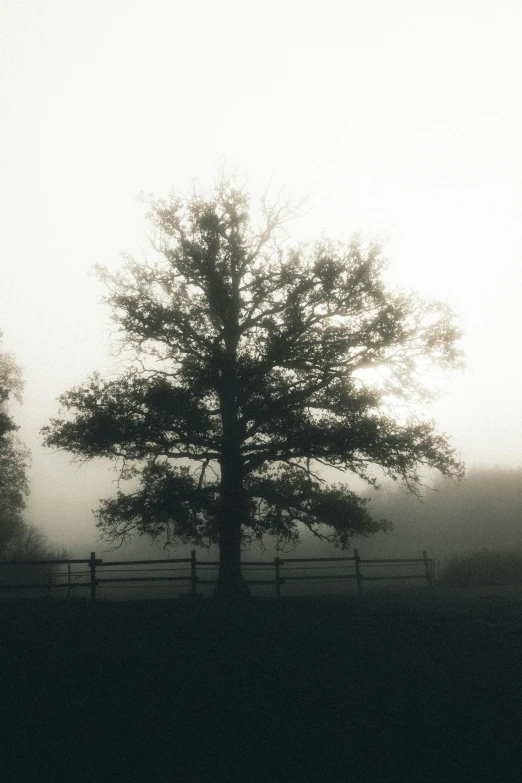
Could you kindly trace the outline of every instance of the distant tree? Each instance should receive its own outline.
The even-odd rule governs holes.
[[[7,407],[8,402],[11,397],[21,401],[22,383],[21,370],[11,355],[0,352],[0,559],[5,558],[9,543],[23,524],[22,513],[25,507],[28,493],[27,467],[29,452],[14,434],[18,428],[9,413]],[[0,342],[3,335],[0,331]]]
[[[105,381],[97,374],[59,398],[67,418],[54,419],[43,431],[46,446],[67,450],[83,461],[102,456],[120,462],[122,479],[139,478],[139,488],[102,502],[97,514],[99,526],[112,543],[137,533],[158,537],[169,531],[172,539],[195,543],[218,542],[221,556],[216,596],[233,597],[249,594],[239,566],[242,543],[271,534],[280,544],[297,542],[300,522],[319,537],[345,548],[353,535],[367,535],[390,526],[386,521],[371,519],[364,501],[343,484],[327,486],[319,472],[324,465],[353,473],[375,486],[374,465],[417,492],[423,466],[435,468],[447,476],[461,476],[463,469],[446,437],[436,433],[433,423],[405,417],[401,410],[429,395],[422,385],[422,372],[459,365],[458,331],[445,304],[420,301],[415,295],[389,292],[381,278],[384,265],[379,247],[354,238],[348,245],[321,240],[312,246],[289,247],[282,243],[281,228],[295,213],[288,204],[261,202],[261,229],[255,230],[247,194],[229,181],[220,181],[212,193],[151,202],[149,216],[154,232],[154,259],[139,262],[128,256],[123,273],[112,275],[101,269],[113,315],[129,358],[128,368],[120,377]]]
[[[58,550],[51,545],[46,535],[35,525],[30,525],[23,521],[16,528],[8,543],[4,559],[9,560],[35,560],[58,559],[67,559],[70,555],[65,548]]]
[[[7,402],[12,397],[20,401],[23,387],[21,370],[15,360],[11,355],[0,350],[0,445],[3,438],[9,433],[15,431],[17,427],[13,420],[9,415],[7,409]],[[3,335],[0,329],[0,347],[2,343]]]
[[[37,526],[27,524],[22,515],[26,507],[26,499],[29,493],[28,471],[30,452],[21,442],[16,435],[18,427],[7,409],[10,398],[22,402],[23,381],[20,367],[11,355],[0,351],[0,560],[37,560],[68,556],[64,549],[59,555],[49,544],[44,534]],[[3,335],[0,331],[0,344]]]
[[[29,455],[28,450],[18,441],[14,435],[10,434],[3,437],[0,441],[0,560],[5,559],[10,543],[23,526],[23,514],[26,504],[26,498],[29,492],[27,476],[27,463]]]

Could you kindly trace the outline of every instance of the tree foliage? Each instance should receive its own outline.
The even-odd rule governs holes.
[[[461,476],[462,467],[444,435],[438,434],[432,422],[404,416],[403,411],[430,396],[421,379],[433,368],[450,368],[459,365],[458,332],[449,309],[441,303],[422,301],[413,294],[388,291],[383,279],[385,265],[380,247],[355,237],[347,244],[323,240],[308,246],[287,246],[279,230],[294,214],[288,203],[261,204],[261,227],[256,229],[246,192],[223,180],[212,193],[152,201],[149,216],[154,234],[152,259],[137,261],[127,256],[122,273],[99,272],[108,289],[107,299],[130,361],[124,374],[104,381],[98,374],[60,398],[65,417],[54,419],[44,431],[46,445],[70,451],[81,460],[102,456],[121,461],[123,479],[139,479],[139,486],[101,503],[97,523],[113,542],[137,532],[191,542],[219,541],[223,581],[238,577],[240,542],[272,535],[282,544],[297,541],[300,522],[317,535],[345,548],[353,535],[367,535],[388,526],[383,520],[373,520],[364,503],[346,484],[326,485],[320,470],[327,467],[354,474],[375,485],[375,466],[416,491],[421,484],[423,465],[449,476]]]
[[[0,351],[0,445],[3,438],[9,433],[14,431],[18,428],[15,423],[8,413],[7,408],[7,404],[10,398],[14,398],[21,402],[21,395],[23,386],[20,368],[11,354]],[[1,346],[3,335],[0,329],[0,346]]]
[[[0,351],[0,560],[42,559],[68,556],[64,549],[59,555],[50,547],[45,535],[36,525],[27,524],[23,516],[29,491],[28,473],[30,452],[15,434],[18,428],[8,409],[8,403],[12,399],[22,402],[23,381],[21,369],[12,355]],[[3,335],[0,330],[0,344]]]
[[[14,398],[21,401],[22,383],[21,370],[12,356],[0,351],[0,559],[5,558],[10,544],[23,527],[22,513],[25,508],[27,495],[29,491],[27,475],[29,452],[14,434],[18,428],[8,411],[7,406],[9,399]],[[0,331],[0,341],[2,336]]]
[[[9,434],[0,439],[0,560],[4,559],[9,549],[10,542],[14,540],[24,523],[22,513],[26,505],[26,498],[29,492],[27,473],[28,459],[29,455],[28,451],[13,434]]]

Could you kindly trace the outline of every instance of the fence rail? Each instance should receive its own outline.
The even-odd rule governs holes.
[[[14,561],[0,562],[0,592],[28,589],[47,589],[49,597],[56,588],[66,589],[69,598],[77,588],[89,588],[91,600],[96,600],[98,586],[122,587],[138,583],[142,586],[148,583],[151,588],[162,582],[174,582],[189,583],[191,596],[196,598],[198,586],[216,584],[217,579],[198,577],[198,569],[217,569],[219,561],[197,561],[196,551],[192,550],[190,558],[111,561],[99,559],[93,551],[89,559],[66,559]],[[285,583],[325,581],[339,581],[354,580],[358,594],[362,595],[362,582],[425,579],[429,587],[435,580],[435,563],[424,550],[422,558],[366,559],[360,557],[358,550],[354,548],[352,557],[282,558],[277,557],[272,561],[243,561],[242,568],[247,569],[275,570],[272,578],[247,578],[247,583],[251,585],[274,585],[276,598],[281,596],[281,588]],[[43,582],[29,581],[2,583],[2,574],[22,566],[47,567],[47,580]],[[367,568],[379,565],[398,566],[406,564],[423,566],[420,573],[374,575],[366,572]],[[310,570],[343,569],[345,565],[354,569],[348,572],[332,574],[314,573]],[[141,576],[104,576],[109,573],[141,573]],[[67,566],[67,572],[56,573],[50,566]],[[86,570],[71,572],[71,565],[86,565]],[[171,571],[184,569],[187,573],[175,576]],[[151,568],[130,568],[130,566],[151,566]],[[308,572],[298,575],[294,573],[298,570]],[[164,570],[165,575],[156,575]]]

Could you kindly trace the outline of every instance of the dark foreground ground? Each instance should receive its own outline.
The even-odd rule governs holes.
[[[0,779],[4,783],[24,781],[113,781],[248,782],[427,781],[522,781],[522,592],[495,590],[472,594],[442,593],[434,588],[401,596],[365,596],[361,599],[312,599],[254,600],[251,606],[233,611],[204,601],[147,601],[123,604],[67,602],[0,603],[1,758]]]

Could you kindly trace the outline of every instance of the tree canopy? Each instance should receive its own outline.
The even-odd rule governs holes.
[[[0,444],[7,433],[15,431],[17,427],[13,419],[8,415],[7,404],[10,398],[14,398],[21,402],[21,396],[23,385],[22,380],[21,371],[13,356],[0,350]],[[2,343],[3,334],[0,329],[0,347]]]
[[[12,397],[21,402],[22,380],[20,367],[11,355],[0,351],[0,559],[4,558],[8,552],[10,544],[23,528],[24,524],[22,516],[29,490],[27,477],[28,451],[14,434],[18,428],[8,410],[8,402]],[[3,337],[0,331],[0,344]]]
[[[127,369],[117,377],[104,379],[97,374],[59,398],[65,416],[53,420],[43,431],[46,445],[67,450],[80,459],[104,457],[120,462],[122,480],[131,479],[131,489],[102,502],[97,514],[99,527],[113,543],[136,533],[193,543],[218,542],[220,547],[219,595],[247,593],[240,571],[241,543],[271,535],[282,545],[298,541],[300,524],[344,548],[354,535],[368,535],[390,525],[369,515],[364,501],[344,483],[327,485],[321,472],[325,467],[356,475],[375,485],[377,468],[417,492],[424,467],[435,468],[445,476],[462,476],[463,468],[446,438],[432,423],[403,412],[429,396],[422,379],[429,369],[459,366],[458,331],[451,312],[443,303],[421,301],[415,294],[389,291],[383,279],[385,264],[380,246],[355,237],[348,243],[321,240],[311,245],[289,246],[279,231],[294,213],[287,203],[262,201],[260,226],[252,218],[248,193],[222,180],[213,192],[151,201],[149,216],[154,238],[152,258],[138,261],[127,255],[123,270],[115,275],[99,269],[127,359]]]

